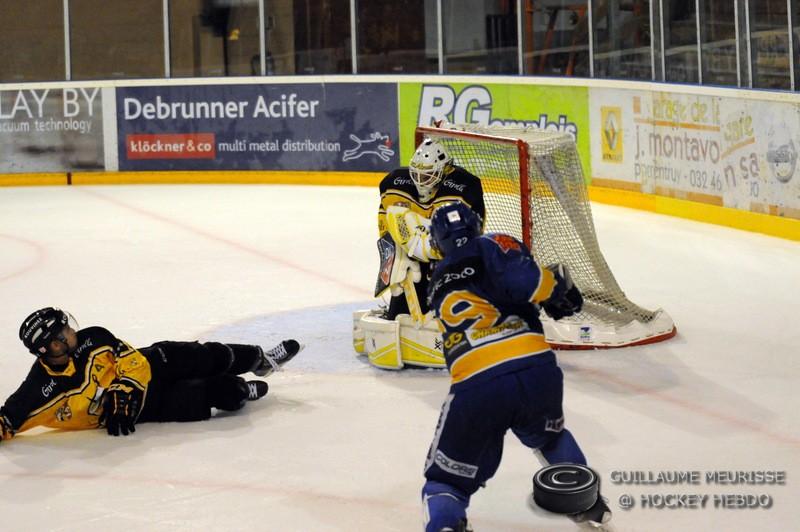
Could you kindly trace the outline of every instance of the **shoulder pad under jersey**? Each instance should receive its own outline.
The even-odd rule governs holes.
[[[392,171],[381,180],[379,187],[380,193],[382,194],[391,189],[398,189],[404,191],[408,191],[413,190],[416,194],[416,189],[411,178],[407,167],[401,167]]]

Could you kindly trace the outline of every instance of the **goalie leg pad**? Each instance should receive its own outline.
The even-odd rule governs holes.
[[[428,318],[423,325],[418,324],[407,314],[398,315],[395,321],[383,319],[380,311],[359,311],[354,313],[353,343],[358,351],[357,344],[363,347],[362,353],[368,355],[370,364],[383,369],[402,369],[405,364],[424,367],[444,368],[446,365],[442,349],[442,334],[438,320]]]
[[[363,317],[371,312],[376,312],[378,311],[360,310],[353,313],[353,331],[352,336],[353,348],[358,355],[366,355],[365,340],[365,333],[360,321]]]
[[[379,310],[359,310],[353,313],[353,346],[358,354],[367,355],[370,364],[381,369],[402,369],[403,363],[400,357],[400,326],[395,320],[386,320],[381,317],[383,313]]]
[[[402,369],[403,365],[401,358],[399,330],[399,322],[385,320],[372,313],[368,313],[361,318],[360,325],[364,332],[364,348],[371,364],[382,369]]]
[[[446,367],[443,349],[442,333],[438,321],[432,318],[429,313],[425,317],[424,323],[420,326],[411,316],[403,314],[396,317],[400,327],[400,339],[401,359],[406,364],[417,366],[436,368],[442,368]]]

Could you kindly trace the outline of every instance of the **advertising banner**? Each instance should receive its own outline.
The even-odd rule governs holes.
[[[464,84],[400,83],[400,119],[402,164],[406,164],[415,150],[413,132],[417,125],[430,126],[441,119],[451,123],[474,123],[484,125],[517,125],[569,133],[575,138],[586,178],[590,175],[589,135],[588,128],[588,91],[587,87],[502,84]]]
[[[60,172],[76,170],[100,170],[104,169],[102,97],[100,88],[43,88],[39,89],[0,90],[0,173],[49,172]]]
[[[800,105],[788,102],[754,100],[729,96],[701,95],[611,89],[590,89],[590,120],[591,124],[593,184],[626,189],[768,214],[800,218],[800,174],[797,170],[798,146],[800,139]]]
[[[387,171],[398,165],[397,144],[397,97],[395,84],[347,83],[333,85],[309,84],[233,85],[143,87],[118,88],[117,94],[119,170],[308,170],[331,171]]]

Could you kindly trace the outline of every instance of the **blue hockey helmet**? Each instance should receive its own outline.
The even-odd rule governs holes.
[[[51,307],[48,307],[38,310],[28,316],[23,322],[19,330],[19,338],[30,352],[38,357],[40,357],[47,354],[49,345],[51,341],[57,339],[66,326],[68,326],[70,316],[66,313],[59,309]]]
[[[464,203],[460,202],[455,202],[436,209],[432,217],[430,232],[434,246],[444,255],[465,244],[470,240],[480,235],[482,222],[480,216]]]

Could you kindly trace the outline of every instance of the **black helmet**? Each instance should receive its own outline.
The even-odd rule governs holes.
[[[19,338],[30,352],[38,357],[44,356],[47,352],[49,344],[68,324],[69,318],[68,314],[56,308],[48,307],[36,311],[27,317],[19,328]]]

